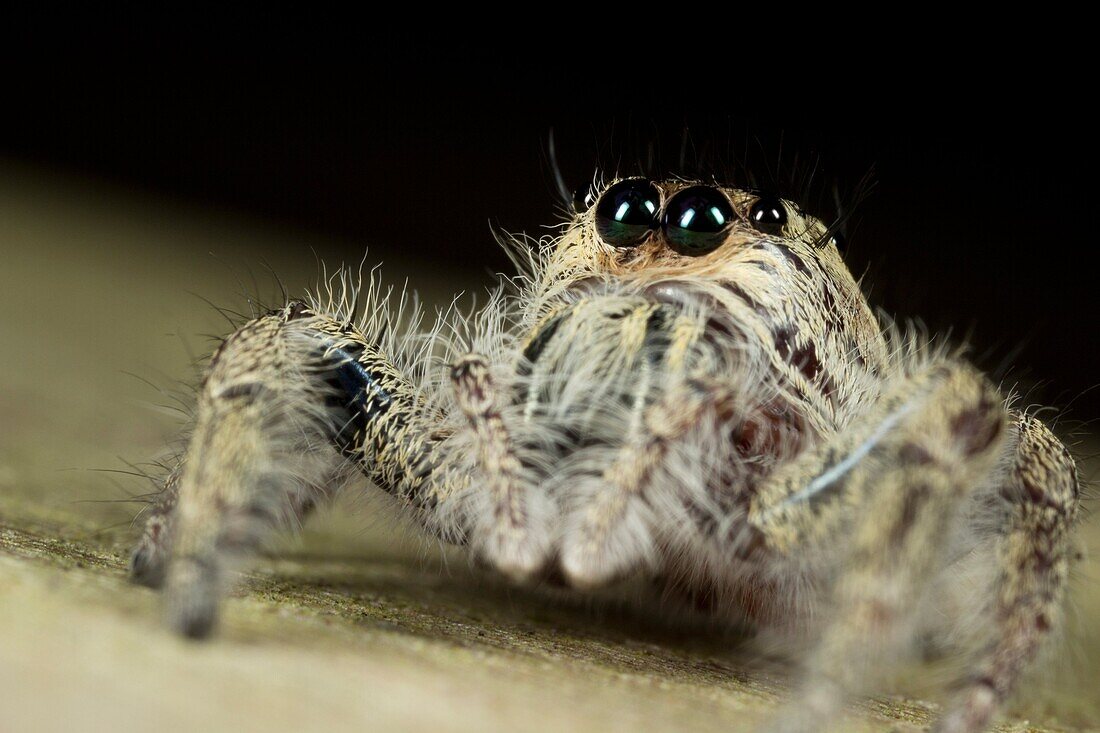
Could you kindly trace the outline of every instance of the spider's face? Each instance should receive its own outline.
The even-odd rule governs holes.
[[[658,326],[670,332],[666,338],[683,340],[685,352],[707,361],[706,371],[751,370],[744,378],[792,383],[795,391],[836,407],[850,396],[845,386],[859,383],[849,378],[853,370],[875,370],[886,356],[879,329],[864,298],[838,252],[837,242],[824,224],[785,199],[734,188],[676,180],[658,181],[627,177],[578,203],[576,217],[553,251],[543,275],[539,304],[544,316],[531,337],[535,340],[552,314],[565,312],[577,327],[570,338],[555,337],[558,362],[579,351],[610,358],[646,335],[619,328],[620,312],[635,314],[650,339]],[[680,371],[697,371],[686,358]],[[645,320],[653,309],[660,310],[655,319]]]
[[[779,197],[740,189],[675,180],[654,182],[639,178],[626,178],[578,202],[575,223],[562,240],[554,257],[559,280],[593,278],[643,286],[676,280],[698,287],[710,283],[758,283],[758,294],[790,297],[792,289],[803,276],[845,291],[857,290],[838,252],[837,239],[821,221],[803,212],[798,206]]]

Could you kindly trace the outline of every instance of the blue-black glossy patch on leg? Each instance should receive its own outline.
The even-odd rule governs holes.
[[[410,487],[423,485],[423,480],[433,469],[430,442],[422,444],[399,466],[390,466],[384,471],[370,465],[366,457],[382,454],[390,441],[403,439],[407,431],[408,417],[394,410],[394,397],[383,384],[381,375],[372,372],[360,359],[363,353],[361,348],[329,347],[321,358],[331,366],[325,379],[331,390],[325,402],[333,411],[332,440],[344,455],[356,460],[361,470],[377,485],[388,493],[401,496],[417,505],[431,506],[435,498],[420,496],[417,490]]]
[[[350,455],[359,451],[370,424],[388,414],[393,402],[392,396],[381,384],[381,380],[358,360],[362,351],[343,348],[327,349],[324,359],[333,365],[326,381],[333,390],[328,399],[331,407],[338,408],[335,422],[333,439],[345,453]]]
[[[437,500],[434,494],[423,491],[436,464],[435,452],[440,437],[410,431],[410,421],[419,404],[412,387],[383,362],[380,353],[368,354],[368,345],[355,343],[357,339],[338,339],[319,328],[315,333],[318,340],[310,366],[317,379],[327,387],[323,400],[329,415],[330,439],[339,451],[354,461],[361,471],[379,488],[423,509],[431,509]],[[288,321],[309,318],[316,315],[304,302],[292,300],[282,313]],[[353,336],[350,326],[345,326],[347,336]]]

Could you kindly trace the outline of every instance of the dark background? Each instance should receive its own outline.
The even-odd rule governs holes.
[[[878,307],[971,340],[981,365],[1035,390],[1031,399],[1066,408],[1070,417],[1086,421],[1100,413],[1095,367],[1093,241],[1093,133],[1082,93],[1065,90],[1073,84],[1060,58],[1015,56],[915,67],[908,59],[853,61],[828,54],[783,65],[723,57],[647,55],[637,50],[602,54],[538,40],[493,44],[391,39],[366,42],[353,54],[329,55],[325,37],[282,37],[280,57],[204,50],[202,37],[161,45],[153,39],[126,53],[92,43],[65,57],[8,58],[0,130],[0,156],[256,214],[296,228],[331,234],[348,246],[334,256],[356,262],[368,243],[372,260],[400,255],[461,281],[508,265],[492,239],[490,226],[535,234],[556,220],[557,196],[547,160],[547,137],[553,128],[563,175],[573,188],[590,179],[597,165],[628,171],[654,149],[661,170],[678,172],[682,147],[688,174],[714,160],[736,180],[747,165],[786,195],[800,195],[788,181],[816,165],[816,182],[806,198],[812,212],[829,219],[834,185],[849,199],[872,168],[876,187],[857,209],[846,258]]]

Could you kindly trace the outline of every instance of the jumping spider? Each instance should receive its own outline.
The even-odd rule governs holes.
[[[786,200],[746,190],[681,181],[625,178],[592,192],[556,237],[531,245],[508,243],[521,274],[505,279],[486,304],[468,315],[450,309],[426,332],[413,302],[341,272],[308,297],[253,319],[224,340],[206,370],[188,450],[165,481],[131,561],[135,581],[164,588],[170,625],[191,638],[209,634],[234,561],[245,558],[277,526],[294,526],[355,465],[425,528],[513,578],[591,589],[643,574],[666,594],[708,604],[716,613],[812,638],[802,693],[777,725],[782,730],[819,730],[884,667],[906,657],[920,637],[969,649],[967,670],[936,731],[982,731],[1059,619],[1079,490],[1073,457],[1040,421],[1008,406],[1009,399],[959,356],[877,322],[826,226]]]

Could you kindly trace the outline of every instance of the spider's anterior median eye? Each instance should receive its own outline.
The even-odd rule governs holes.
[[[595,213],[595,225],[600,238],[608,244],[617,247],[632,247],[638,245],[652,229],[656,228],[660,202],[660,193],[654,184],[642,179],[627,179],[612,186],[599,198]]]
[[[752,225],[759,231],[771,234],[778,234],[787,221],[787,213],[785,207],[780,199],[773,196],[763,196],[754,203],[749,212],[749,219]]]
[[[667,204],[664,219],[665,237],[672,247],[682,254],[691,255],[701,255],[714,250],[725,241],[729,226],[734,217],[733,209],[725,195],[716,189],[708,186],[695,186],[680,191]]]

